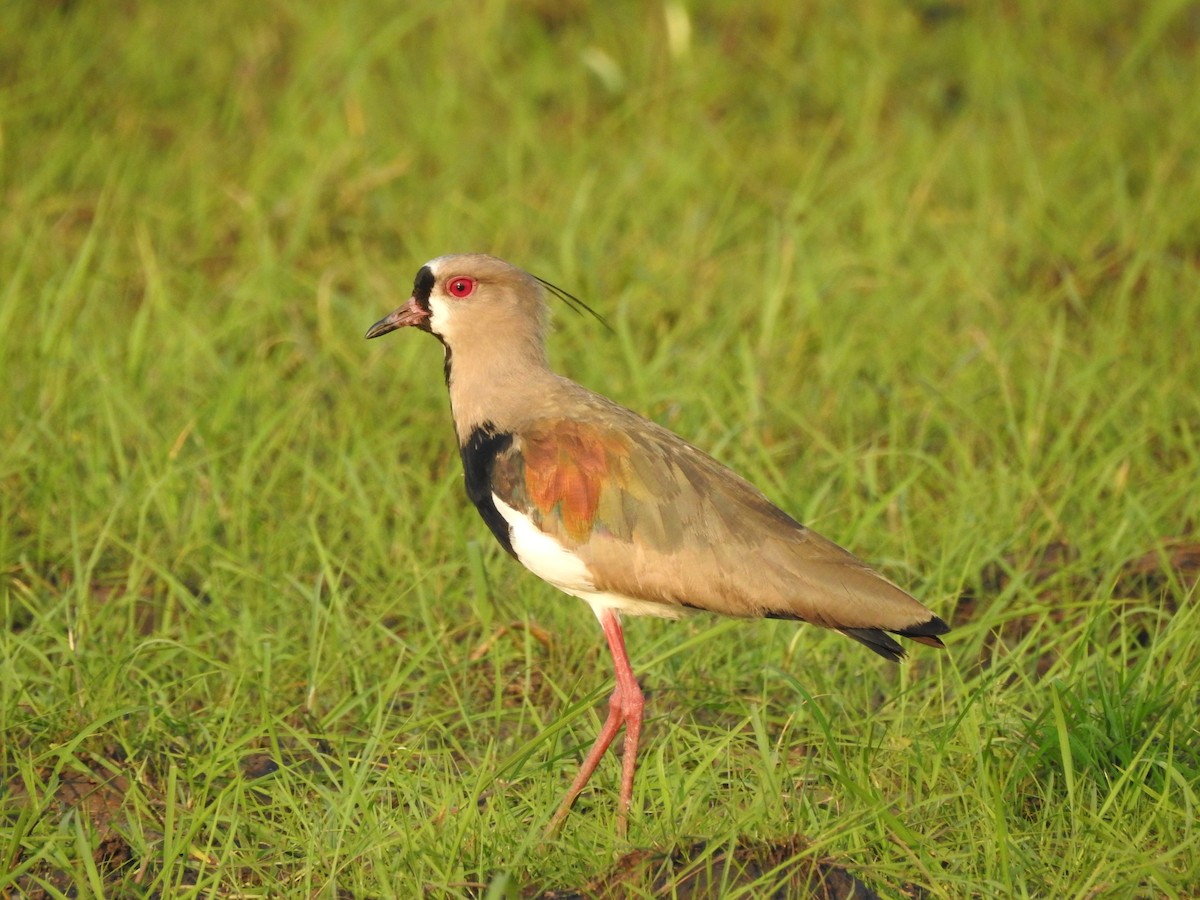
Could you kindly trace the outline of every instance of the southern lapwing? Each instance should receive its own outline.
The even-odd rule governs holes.
[[[846,551],[788,516],[745,480],[670,431],[550,370],[545,353],[547,289],[572,303],[576,298],[497,258],[485,255],[452,255],[435,258],[418,271],[410,300],[366,331],[369,339],[412,325],[437,337],[445,347],[444,369],[469,497],[503,548],[541,579],[589,603],[599,620],[613,658],[616,685],[604,725],[549,826],[559,825],[622,726],[625,732],[617,827],[622,836],[627,828],[644,702],[624,645],[621,614],[678,617],[697,611],[797,620],[840,631],[888,659],[898,661],[905,651],[887,632],[938,648],[949,627],[933,612]]]

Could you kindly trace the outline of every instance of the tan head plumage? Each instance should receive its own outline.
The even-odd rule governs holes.
[[[548,313],[543,284],[528,273],[496,257],[480,253],[441,256],[427,262],[416,275],[411,299],[366,332],[369,339],[405,326],[415,326],[439,338],[446,350],[446,378],[460,440],[464,440],[473,428],[486,421],[506,427],[560,381],[547,367],[545,336]]]

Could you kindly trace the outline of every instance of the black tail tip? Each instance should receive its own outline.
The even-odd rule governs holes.
[[[901,636],[908,638],[925,645],[940,648],[945,646],[938,636],[947,634],[951,629],[943,620],[936,616],[932,616],[929,620],[919,625],[906,629],[893,632]]]
[[[849,637],[860,642],[881,656],[894,662],[898,662],[906,656],[904,648],[881,629],[865,628],[848,628],[840,630]],[[945,622],[935,615],[924,623],[901,630],[888,629],[895,634],[925,645],[944,649],[944,645],[938,636],[948,633],[951,629]]]
[[[896,663],[905,657],[905,649],[881,629],[863,628],[845,628],[839,630],[849,637],[861,643],[878,654]]]

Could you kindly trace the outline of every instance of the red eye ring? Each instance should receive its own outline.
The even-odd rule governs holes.
[[[476,281],[470,277],[462,276],[456,276],[447,280],[446,285],[446,289],[451,296],[461,299],[466,297],[474,292],[476,285]]]

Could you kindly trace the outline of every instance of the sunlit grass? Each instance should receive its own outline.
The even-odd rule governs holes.
[[[583,888],[631,847],[672,851],[707,841],[701,864],[732,846],[802,837],[805,858],[834,860],[886,894],[914,884],[934,896],[1195,896],[1200,889],[1195,576],[1164,541],[1196,542],[1200,461],[1200,191],[1194,7],[1167,0],[1107,14],[1081,2],[1046,7],[660,4],[599,7],[499,0],[482,4],[212,5],[192,15],[161,4],[5,4],[0,17],[0,595],[0,890],[181,895],[403,896]],[[664,423],[745,473],[788,510],[873,562],[955,624],[945,655],[921,648],[895,669],[839,636],[779,623],[631,621],[627,639],[650,703],[628,846],[613,837],[616,765],[606,764],[550,846],[539,837],[602,717],[611,669],[592,616],[503,558],[463,497],[436,342],[412,333],[366,344],[364,328],[405,299],[414,272],[428,257],[464,249],[497,253],[583,296],[614,328],[556,309],[551,355],[560,371]]]

